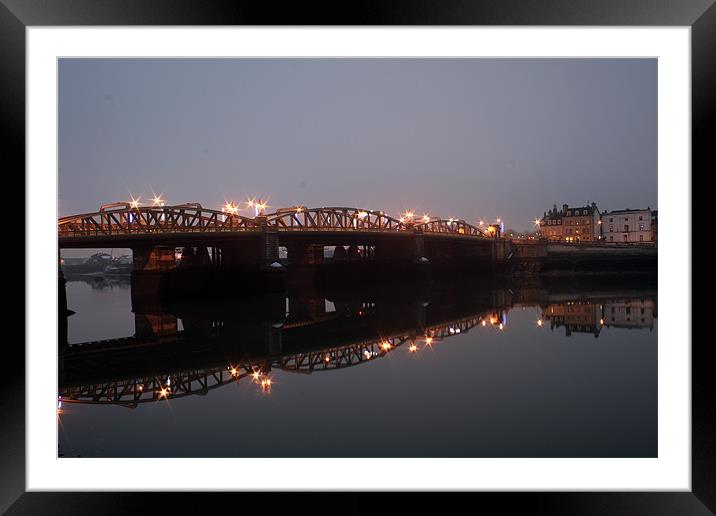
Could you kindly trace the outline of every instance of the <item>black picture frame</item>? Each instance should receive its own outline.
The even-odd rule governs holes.
[[[25,29],[32,26],[195,25],[480,25],[691,26],[692,37],[692,170],[705,174],[712,146],[708,135],[713,133],[716,92],[716,12],[715,0],[578,0],[504,1],[476,0],[421,0],[288,3],[280,8],[269,2],[145,0],[0,0],[0,123],[4,128],[2,144],[6,178],[19,175],[25,168]],[[185,493],[25,493],[25,351],[15,339],[7,339],[4,348],[5,367],[0,409],[0,510],[9,514],[125,514],[150,510],[149,502],[161,501],[165,513],[178,506],[182,513],[232,503],[265,504],[275,511],[281,506],[293,510],[305,502],[305,495],[278,496],[272,493],[189,496]],[[716,513],[716,476],[715,471],[716,401],[711,393],[708,340],[692,340],[692,492],[495,493],[471,493],[469,504],[499,503],[501,510],[519,509],[540,514],[711,514]],[[349,512],[372,510],[376,500],[373,494],[331,494],[324,497],[319,507],[312,503],[310,509]],[[410,501],[426,508],[424,496],[418,493]],[[688,345],[679,341],[669,345]]]

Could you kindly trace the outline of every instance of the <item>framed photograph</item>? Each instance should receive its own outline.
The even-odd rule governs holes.
[[[602,3],[597,11],[588,2],[492,5],[486,2],[397,2],[357,7],[350,16],[321,5],[277,12],[240,4],[161,6],[1,0],[2,102],[9,154],[26,175],[25,349],[8,349],[14,366],[3,397],[4,472],[0,508],[10,514],[136,512],[152,492],[331,491],[347,511],[363,508],[359,493],[381,491],[491,493],[501,505],[545,513],[711,514],[714,509],[714,401],[708,390],[705,351],[692,343],[691,258],[692,169],[705,167],[713,109],[716,9],[711,2]]]

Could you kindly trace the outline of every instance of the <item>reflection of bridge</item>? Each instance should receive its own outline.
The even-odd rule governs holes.
[[[65,403],[115,404],[132,407],[141,403],[196,394],[207,394],[210,390],[242,380],[251,382],[264,391],[271,390],[271,372],[275,370],[302,373],[344,369],[384,357],[398,349],[417,352],[435,342],[468,332],[477,325],[499,328],[506,323],[506,310],[513,306],[542,306],[541,317],[535,323],[536,329],[548,321],[552,328],[564,325],[570,331],[593,331],[594,327],[629,324],[633,327],[652,328],[656,312],[656,289],[650,288],[633,291],[603,287],[586,295],[547,290],[542,288],[510,290],[462,287],[458,289],[421,291],[404,294],[403,289],[387,289],[382,293],[337,292],[330,303],[322,297],[286,297],[282,294],[268,294],[261,298],[209,306],[180,305],[172,307],[151,306],[135,307],[135,336],[66,346],[60,350],[60,395]]]
[[[492,325],[502,318],[491,307],[506,302],[488,291],[461,310],[464,314],[446,318],[444,314],[455,311],[452,305],[432,306],[427,303],[413,302],[396,306],[370,302],[335,302],[336,312],[306,310],[319,304],[310,299],[292,299],[290,305],[295,309],[282,322],[268,317],[256,321],[255,314],[247,314],[245,307],[231,306],[218,316],[211,310],[204,316],[190,309],[181,319],[182,331],[174,315],[136,314],[137,326],[135,336],[131,337],[71,345],[60,352],[60,395],[63,402],[101,403],[134,406],[140,403],[195,394],[206,394],[211,390],[247,377],[263,390],[270,390],[271,371],[277,369],[288,372],[307,373],[348,368],[384,357],[399,348],[414,352],[448,337],[465,333],[485,320]],[[276,297],[275,303],[285,306],[285,298]],[[320,305],[325,306],[325,300],[321,297]]]
[[[513,255],[514,244],[500,237],[497,227],[482,228],[457,219],[423,218],[413,219],[412,213],[397,219],[379,211],[345,207],[308,208],[300,207],[282,209],[270,214],[260,214],[252,218],[239,215],[236,209],[225,211],[207,209],[196,203],[168,206],[139,207],[130,203],[115,203],[101,208],[98,212],[64,217],[58,221],[59,248],[93,248],[120,247],[133,249],[135,271],[158,271],[175,269],[175,247],[186,249],[181,260],[181,266],[264,266],[279,261],[279,246],[285,246],[289,265],[318,264],[324,261],[323,246],[337,246],[334,259],[359,259],[377,262],[411,262],[422,264],[467,260],[474,267],[504,263]]]
[[[160,377],[154,376],[119,380],[64,388],[59,391],[63,402],[73,402],[135,406],[140,403],[181,397],[193,394],[207,394],[210,390],[247,378],[254,380],[263,390],[269,390],[271,383],[269,372],[276,369],[291,372],[310,374],[316,371],[336,370],[351,367],[383,357],[409,342],[409,351],[417,351],[416,340],[432,343],[447,337],[466,332],[483,320],[475,318],[469,321],[457,321],[452,325],[428,330],[427,337],[418,338],[413,334],[402,334],[351,345],[283,355],[219,367],[185,371],[172,372]]]

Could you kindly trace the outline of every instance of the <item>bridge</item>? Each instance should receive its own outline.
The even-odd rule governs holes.
[[[324,247],[336,247],[331,262],[353,262],[435,264],[451,264],[461,260],[475,267],[483,266],[491,268],[510,259],[514,245],[499,234],[499,229],[493,225],[483,228],[455,218],[418,217],[409,212],[396,219],[382,211],[348,207],[330,207],[310,208],[299,206],[279,209],[272,213],[257,212],[255,218],[238,215],[238,208],[229,205],[223,210],[208,209],[195,202],[169,206],[142,206],[129,202],[120,202],[102,206],[97,212],[68,216],[58,220],[59,248],[131,248],[134,256],[134,270],[138,272],[167,271],[182,267],[279,267],[279,247],[285,248],[288,268],[304,265],[319,265],[324,263]],[[183,248],[180,261],[175,258],[175,248]]]

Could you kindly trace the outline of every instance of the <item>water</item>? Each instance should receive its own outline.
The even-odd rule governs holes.
[[[653,457],[657,456],[657,302],[655,286],[543,287],[386,287],[377,292],[297,293],[210,303],[205,300],[169,307],[136,301],[133,313],[131,290],[128,281],[88,281],[67,283],[68,307],[77,312],[68,319],[69,351],[61,357],[59,428],[59,453],[66,457]],[[310,371],[309,360],[316,362],[310,375],[288,369]],[[82,344],[106,339],[121,339],[101,344]],[[206,379],[208,389],[202,393],[201,378]]]

